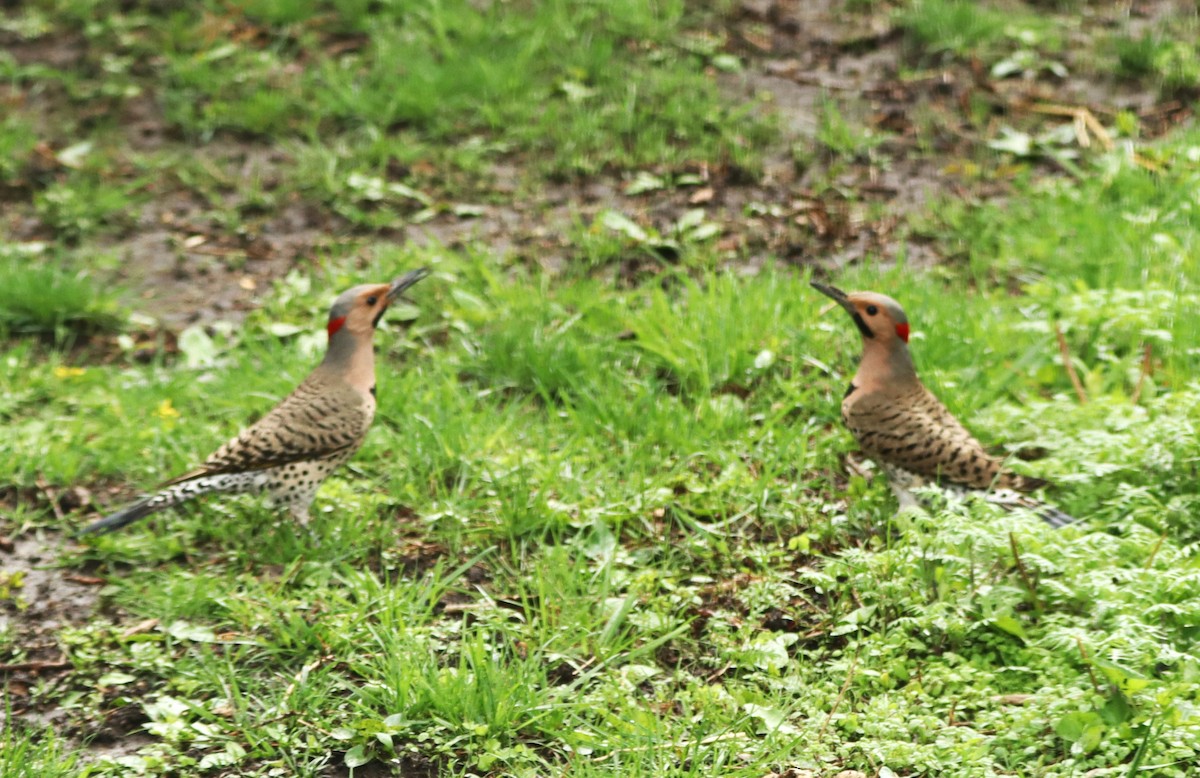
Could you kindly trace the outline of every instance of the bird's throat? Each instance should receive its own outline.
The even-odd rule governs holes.
[[[370,395],[370,389],[375,385],[373,339],[369,336],[364,336],[345,330],[336,333],[330,340],[329,346],[321,367],[342,378],[365,396]]]
[[[864,350],[858,370],[853,380],[854,386],[868,393],[881,390],[904,389],[918,383],[917,375],[907,346],[897,339],[888,339],[884,342],[864,339]]]

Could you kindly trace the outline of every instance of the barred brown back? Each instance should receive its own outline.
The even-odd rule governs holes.
[[[369,427],[372,418],[361,396],[349,386],[317,369],[269,413],[218,449],[197,468],[167,482],[163,486],[212,475],[266,469],[295,462],[319,460],[358,448]]]
[[[987,453],[982,445],[959,423],[936,397],[918,383],[913,389],[893,395],[883,392],[865,394],[854,392],[847,396],[842,406],[843,420],[864,451],[878,461],[933,479],[979,489],[1002,488],[1029,492],[1045,482],[1002,471],[1002,460]]]

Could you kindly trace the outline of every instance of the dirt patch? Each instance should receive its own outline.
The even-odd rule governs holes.
[[[87,53],[87,43],[82,35],[74,32],[54,34],[28,39],[10,33],[0,32],[0,43],[18,66],[25,66],[39,64],[58,69],[69,69],[79,66],[84,60]]]
[[[24,602],[24,607],[8,608],[8,613],[0,619],[0,625],[9,626],[14,610],[19,610],[18,618],[25,621],[37,621],[41,627],[56,631],[62,624],[79,622],[88,619],[96,599],[95,593],[100,581],[53,567],[61,540],[57,534],[33,532],[11,541],[13,551],[4,557],[5,570],[10,576],[16,572],[23,576],[24,582],[15,600]]]
[[[256,307],[258,295],[270,289],[271,282],[307,260],[330,241],[329,217],[318,209],[301,203],[291,203],[269,218],[262,219],[232,234],[221,226],[213,224],[204,207],[194,203],[189,195],[179,192],[165,202],[148,207],[141,219],[141,228],[127,239],[108,247],[121,258],[120,280],[137,291],[134,307],[153,318],[165,329],[177,331],[191,324],[221,320],[240,321],[248,311]]]
[[[723,87],[741,101],[762,99],[782,130],[779,142],[765,152],[764,170],[752,183],[734,171],[708,168],[691,171],[700,180],[696,186],[625,195],[631,176],[598,176],[587,181],[545,186],[535,198],[487,208],[476,218],[465,220],[448,215],[403,229],[405,238],[421,245],[437,244],[454,247],[478,243],[553,273],[579,262],[578,248],[568,236],[580,225],[588,226],[605,210],[615,210],[665,236],[686,210],[699,208],[722,229],[718,244],[730,268],[749,274],[777,259],[790,264],[815,264],[833,270],[869,257],[887,264],[903,258],[908,268],[928,268],[944,261],[933,242],[911,227],[911,219],[944,199],[975,203],[1011,194],[1008,177],[978,174],[976,158],[1005,124],[1035,132],[1072,121],[1071,117],[1042,112],[1047,105],[1086,109],[1108,124],[1119,110],[1138,115],[1145,136],[1159,135],[1190,116],[1190,109],[1139,84],[1087,74],[1084,66],[1065,79],[992,79],[978,63],[947,60],[932,67],[913,61],[888,9],[874,13],[848,14],[838,0],[746,0],[726,21],[727,50],[747,64],[745,72],[722,77]],[[842,117],[848,125],[867,127],[874,139],[859,139],[860,148],[831,148],[822,130],[830,115]],[[1116,22],[1097,13],[1080,35],[1097,34]],[[1169,3],[1143,3],[1138,12],[1144,19],[1163,15]],[[981,105],[991,118],[981,127],[967,114],[971,105]],[[498,183],[519,177],[508,162],[494,171]],[[1052,160],[1024,160],[1050,174],[1063,172]],[[645,271],[640,262],[619,263]],[[663,176],[683,171],[653,170]],[[500,183],[497,192],[513,191]]]
[[[755,200],[777,206],[746,219],[741,241],[750,264],[763,262],[763,252],[791,261],[837,268],[869,255],[887,263],[903,255],[909,268],[933,265],[943,260],[932,245],[906,226],[909,217],[946,198],[976,202],[1010,194],[1004,177],[968,175],[980,150],[1006,124],[1036,132],[1073,118],[1046,112],[1051,106],[1085,109],[1108,123],[1118,111],[1130,111],[1140,119],[1143,135],[1156,136],[1191,116],[1190,110],[1177,101],[1161,98],[1147,86],[1089,73],[1083,62],[1068,78],[993,79],[979,63],[948,60],[932,64],[913,61],[889,9],[849,14],[838,0],[745,0],[727,23],[728,49],[745,59],[747,73],[726,79],[726,87],[744,96],[767,93],[784,135],[761,186],[740,187],[723,195],[735,207]],[[842,116],[849,125],[866,127],[881,143],[859,138],[859,148],[832,149],[821,131],[829,116]],[[1119,11],[1090,15],[1080,35],[1095,35],[1118,23]],[[1138,14],[1150,20],[1168,12],[1170,2],[1139,3]],[[991,115],[985,127],[978,127],[968,115],[972,106],[981,106]],[[1030,160],[1049,172],[1061,172],[1051,161]],[[1091,52],[1093,40],[1072,49]],[[736,210],[726,208],[725,219],[736,220]]]
[[[334,764],[324,770],[322,774],[331,778],[385,778],[389,776],[405,776],[405,778],[433,778],[441,773],[441,766],[438,762],[414,756],[407,756],[382,762],[374,761],[352,770],[344,766],[344,754],[334,754]]]
[[[0,600],[0,634],[10,638],[9,648],[0,651],[0,673],[14,717],[46,723],[60,712],[37,710],[30,696],[31,689],[36,685],[69,673],[72,667],[58,645],[57,634],[63,626],[85,623],[93,614],[102,580],[70,569],[61,569],[55,565],[63,538],[57,533],[37,530],[25,533],[15,538],[0,538],[0,590],[4,595]]]

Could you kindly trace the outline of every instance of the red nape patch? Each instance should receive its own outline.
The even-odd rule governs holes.
[[[906,323],[896,324],[896,333],[899,338],[906,343],[909,341],[909,336],[910,332],[909,325]]]
[[[327,326],[327,330],[329,338],[332,338],[341,327],[345,324],[346,318],[345,316],[330,320]]]

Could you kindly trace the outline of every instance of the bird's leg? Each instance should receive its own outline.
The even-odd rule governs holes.
[[[898,513],[907,509],[916,509],[920,510],[922,506],[913,493],[893,481],[889,481],[889,485],[899,504]]]
[[[303,527],[307,529],[310,518],[309,513],[309,503],[291,502],[288,507],[291,514],[294,520]]]
[[[311,503],[311,499],[307,501],[296,501],[289,503],[288,508],[292,517],[315,547],[321,545],[321,539],[320,535],[310,523],[310,517],[309,510]]]

